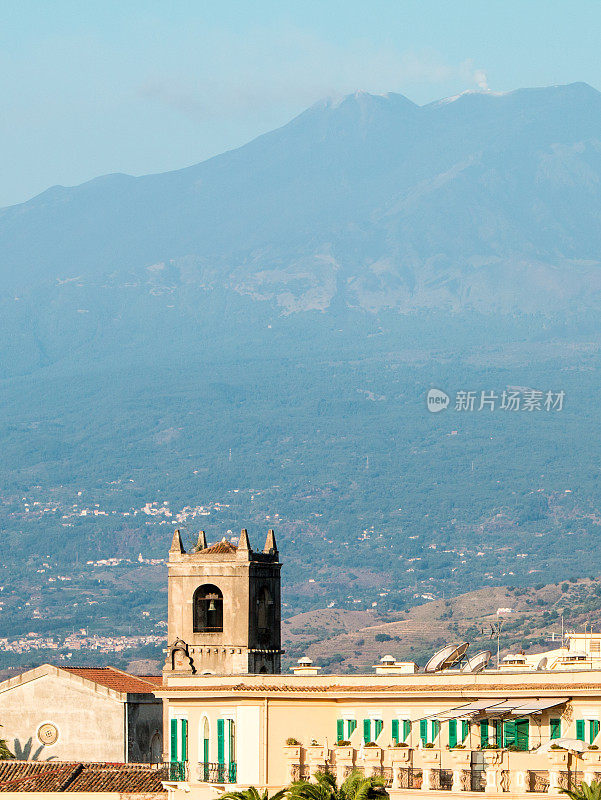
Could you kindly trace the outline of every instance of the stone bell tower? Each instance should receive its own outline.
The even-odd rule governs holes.
[[[216,674],[280,673],[281,668],[281,630],[280,565],[274,530],[269,530],[263,552],[253,552],[246,529],[241,532],[237,546],[225,539],[208,547],[204,531],[200,532],[197,544],[189,553],[184,550],[179,530],[175,531],[169,554],[168,569],[168,648],[164,671],[165,677]]]

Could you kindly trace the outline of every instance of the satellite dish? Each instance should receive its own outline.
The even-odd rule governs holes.
[[[541,658],[536,667],[536,670],[539,671],[546,669],[548,661],[548,658],[545,656]]]
[[[450,668],[463,658],[470,644],[465,642],[458,645],[448,645],[439,651],[429,660],[424,669],[424,672],[429,673],[437,672],[441,670]]]
[[[472,673],[478,673],[485,669],[492,656],[490,649],[485,651],[482,651],[470,657],[461,668],[461,672]]]

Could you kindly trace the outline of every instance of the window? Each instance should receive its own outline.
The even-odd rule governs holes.
[[[529,719],[519,719],[515,721],[515,744],[518,750],[524,751],[528,751],[529,747]]]
[[[550,740],[561,738],[561,718],[551,718],[550,721]]]
[[[581,741],[585,742],[585,722],[582,718],[576,721],[576,738]]]
[[[363,735],[364,743],[366,744],[370,742],[375,741],[382,731],[383,729],[383,721],[380,719],[364,719],[363,724]]]
[[[270,630],[274,627],[274,602],[268,588],[264,586],[259,592],[257,600],[257,625],[260,632],[266,632]]]
[[[223,632],[223,596],[218,587],[209,584],[198,587],[194,593],[193,604],[193,628],[194,632]]]
[[[440,732],[440,721],[435,719],[431,720],[422,719],[420,722],[420,738],[423,745],[430,743],[434,743]]]
[[[487,747],[489,743],[489,725],[487,719],[483,719],[480,723],[480,744],[481,748]]]
[[[448,727],[448,743],[451,748],[455,747],[458,741],[457,736],[457,719],[450,719]]]
[[[356,719],[337,719],[337,741],[341,741],[350,740],[352,733],[356,730],[357,724]]]
[[[589,744],[593,744],[596,738],[599,733],[600,728],[600,724],[599,720],[595,719],[591,719],[589,722]]]
[[[394,744],[404,743],[407,742],[411,732],[411,721],[406,719],[402,720],[396,719],[392,719],[392,739]]]
[[[170,762],[183,762],[187,761],[188,742],[187,741],[187,719],[172,718],[170,722]]]
[[[224,719],[222,718],[217,720],[217,778],[218,782],[222,782],[235,783],[237,778],[236,757],[235,724],[233,719]]]
[[[469,721],[467,720],[461,720],[461,742],[464,743],[468,737],[469,735]]]
[[[209,721],[205,716],[203,723],[202,730],[202,751],[203,763],[207,765],[210,761],[210,734]]]

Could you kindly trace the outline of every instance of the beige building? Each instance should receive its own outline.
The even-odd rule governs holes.
[[[2,736],[17,759],[43,761],[51,759],[61,761],[125,762],[160,762],[162,750],[162,705],[152,692],[161,683],[160,677],[137,677],[113,668],[61,668],[45,665],[28,671],[0,683],[0,718]]]
[[[169,649],[162,687],[154,692],[164,703],[164,738],[171,776],[166,785],[172,796],[213,797],[226,786],[282,788],[294,779],[328,768],[341,780],[353,770],[384,776],[393,800],[419,791],[439,796],[449,793],[481,793],[525,798],[533,793],[558,795],[559,789],[601,776],[601,666],[589,656],[598,649],[588,641],[588,658],[549,669],[539,655],[537,666],[505,663],[500,669],[487,669],[487,659],[475,659],[463,666],[427,673],[387,656],[370,675],[323,675],[305,658],[289,676],[279,675],[279,563],[272,533],[263,555],[274,555],[272,563],[252,553],[245,530],[237,548],[227,541],[208,549],[202,533],[198,550],[186,555],[177,534],[170,556]],[[274,571],[265,573],[273,582],[264,584],[254,566],[274,565]],[[261,602],[263,584],[277,607],[269,610]],[[197,595],[201,597],[205,610],[195,611]],[[208,624],[208,620],[223,619],[219,625]],[[277,658],[266,663],[272,649]],[[270,639],[265,628],[275,626]]]
[[[176,755],[186,754],[185,764],[177,764],[172,775],[202,796],[204,783],[282,787],[295,778],[327,767],[343,779],[352,768],[385,777],[393,792],[406,790],[505,793],[520,795],[535,791],[552,793],[571,782],[601,777],[600,723],[601,717],[601,671],[508,673],[490,669],[475,675],[451,669],[442,673],[389,676],[263,676],[196,678],[190,681],[171,677],[157,694],[164,699],[167,730],[186,731],[187,742],[175,741]]]

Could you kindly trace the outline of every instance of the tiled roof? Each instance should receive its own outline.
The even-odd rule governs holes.
[[[143,768],[132,768],[126,764],[117,766],[90,764],[84,765],[82,769],[69,784],[65,791],[72,792],[116,792],[139,793],[160,793],[164,791],[161,781],[167,779],[167,768],[152,769],[147,766]]]
[[[228,554],[237,552],[237,548],[230,542],[224,538],[219,542],[204,549],[198,552],[205,554]]]
[[[118,692],[148,694],[153,692],[162,682],[162,678],[158,676],[135,676],[112,667],[97,668],[79,667],[61,667],[61,669]]]
[[[167,778],[166,768],[155,769],[146,764],[116,764],[69,762],[28,762],[9,760],[0,762],[0,792],[79,792],[83,791],[100,792],[126,792],[130,794],[164,793],[161,781]]]
[[[337,685],[267,684],[245,684],[240,683],[227,685],[182,685],[162,686],[160,691],[165,693],[183,691],[196,692],[200,691],[215,694],[227,692],[314,693],[336,693],[345,694],[358,692],[403,694],[407,693],[444,692],[451,694],[459,692],[475,696],[500,691],[507,692],[524,691],[530,694],[550,690],[557,692],[561,690],[572,694],[575,690],[599,689],[598,684],[538,684],[534,686],[529,684],[517,685],[505,684],[485,685],[477,686],[473,684],[457,685],[417,684],[410,686],[405,684]]]

